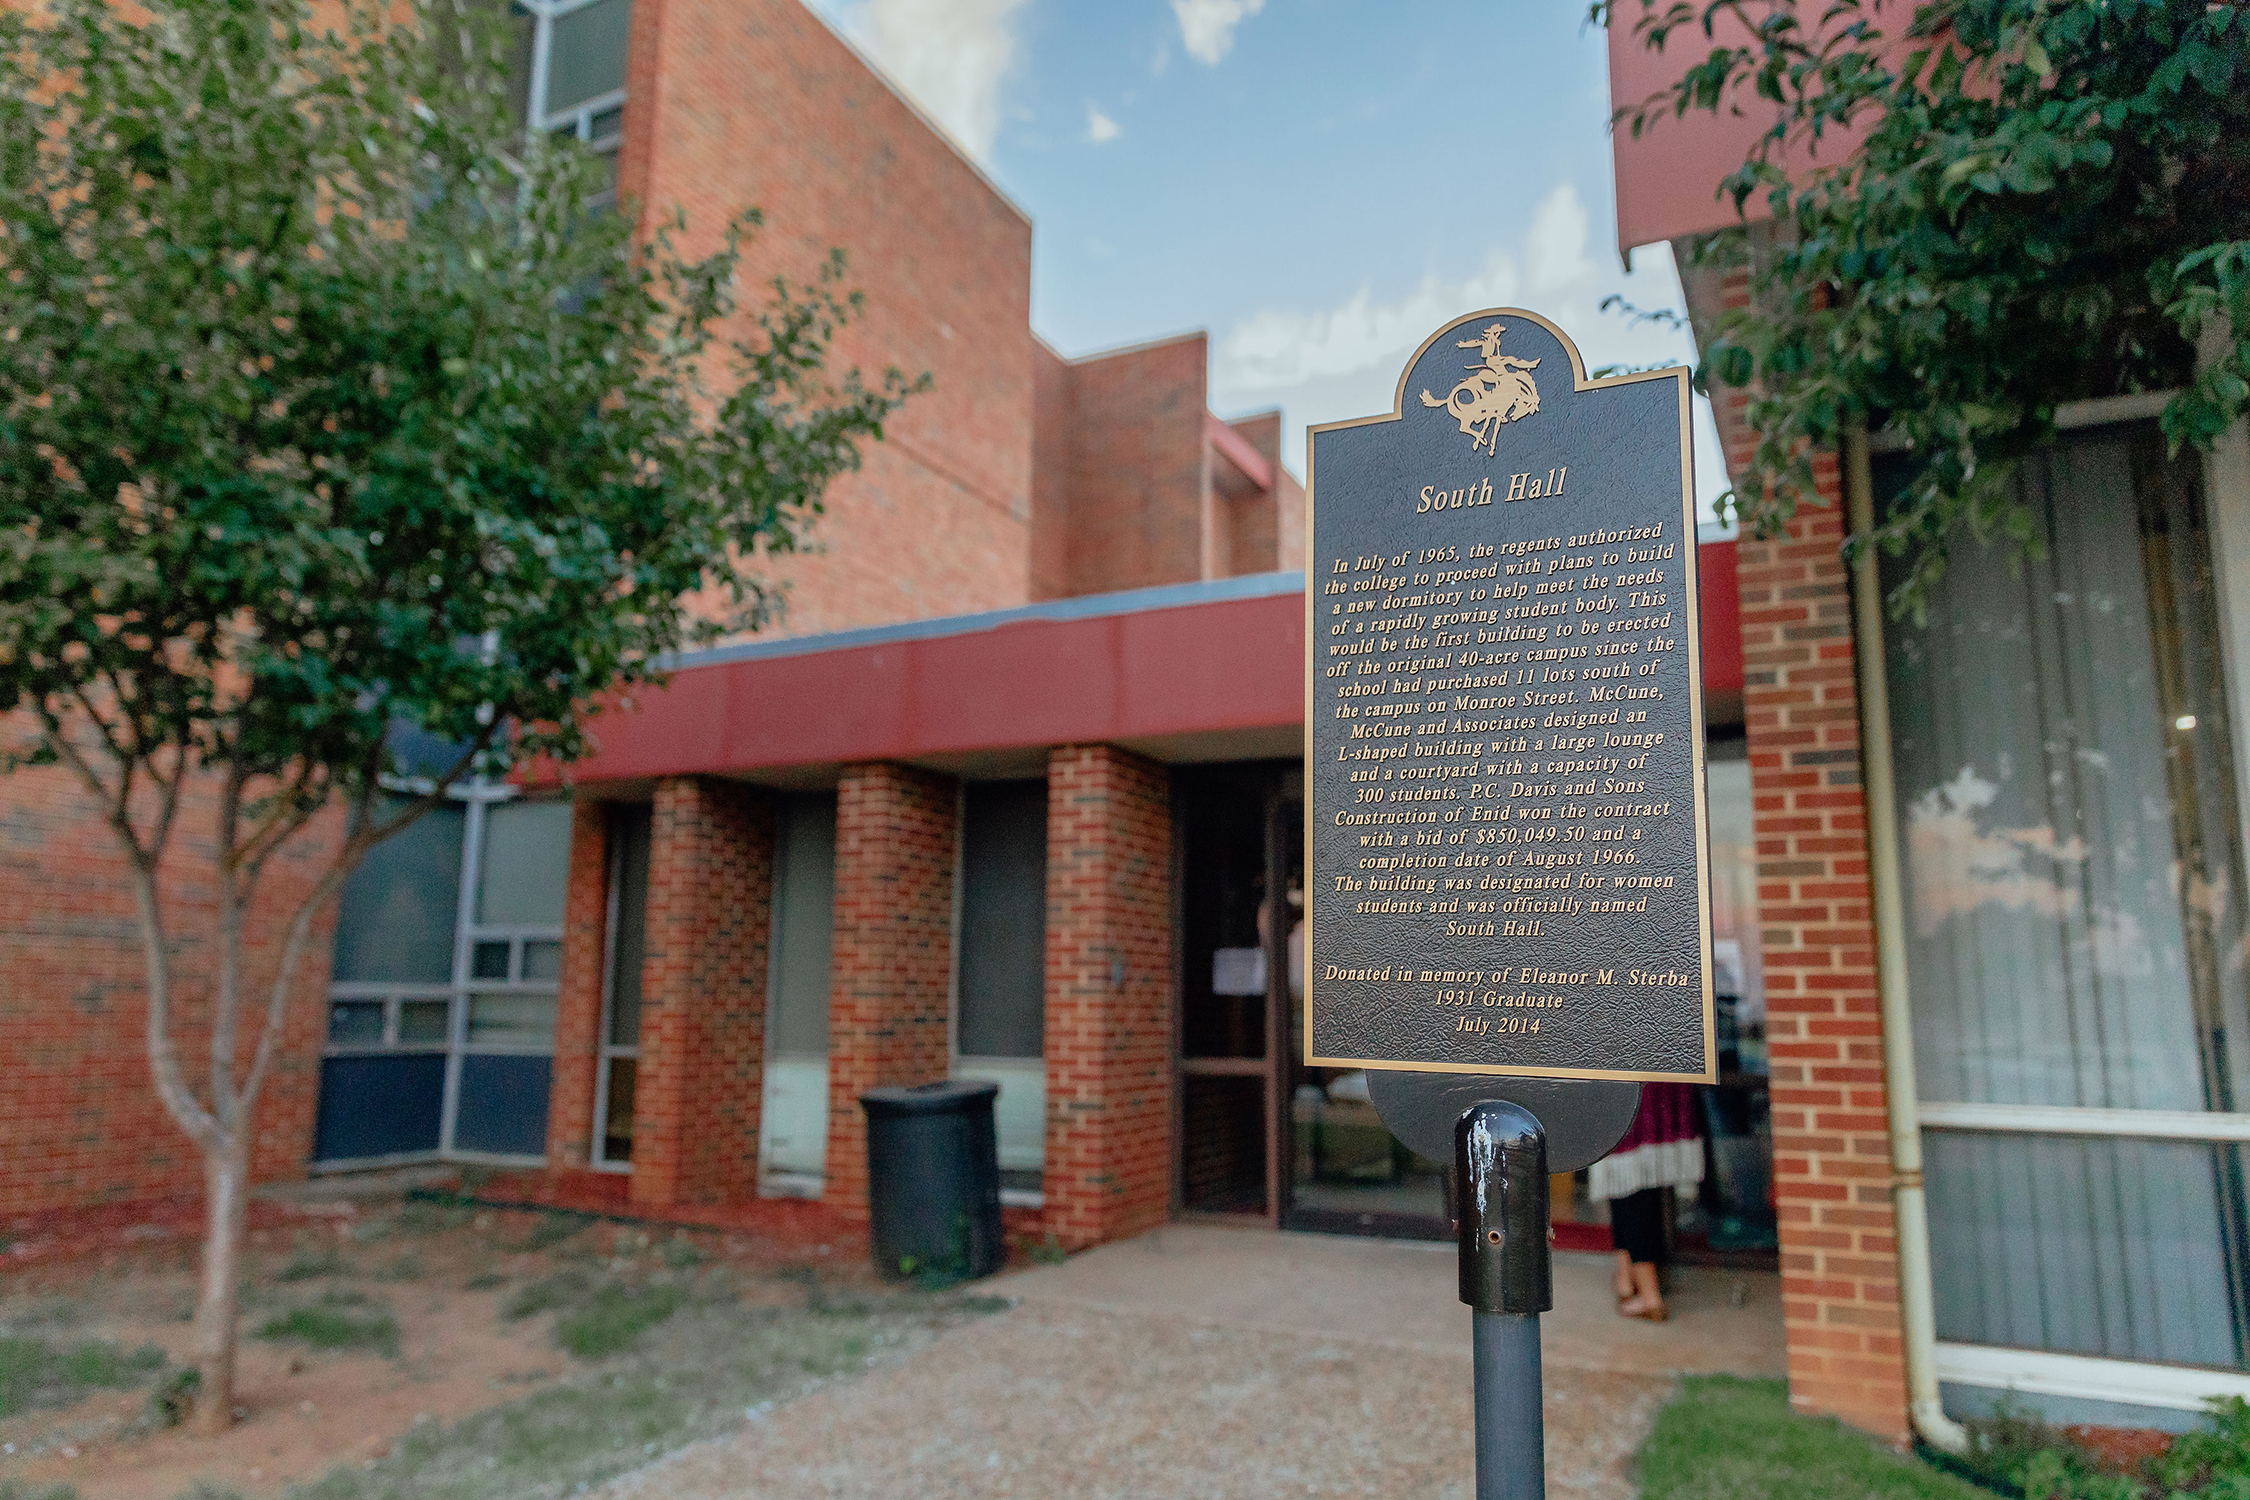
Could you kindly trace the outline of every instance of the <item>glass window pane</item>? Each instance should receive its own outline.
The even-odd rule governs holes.
[[[618,850],[615,868],[617,918],[611,956],[611,995],[608,1045],[633,1046],[639,1042],[642,966],[645,953],[645,926],[651,835],[651,808],[642,805],[618,807],[611,815],[611,836]]]
[[[613,1058],[608,1061],[608,1085],[605,1103],[602,1151],[604,1161],[616,1163],[629,1162],[631,1158],[636,1072],[635,1060],[628,1058]]]
[[[778,1056],[813,1059],[826,1056],[833,934],[836,820],[836,797],[814,794],[782,798],[778,804],[776,838],[779,872],[774,911],[774,994],[771,999],[771,1050]]]
[[[1885,630],[1920,1091],[1935,1100],[2182,1110],[2224,1109],[2243,1049],[2222,1040],[2244,1018],[2241,976],[2217,963],[2244,931],[2227,719],[2193,455],[2167,462],[2155,424],[2078,433],[2022,464],[2020,486],[2042,545],[2038,557],[1966,542],[1953,548],[1923,624]]]
[[[403,830],[375,847],[348,880],[341,895],[334,950],[333,978],[338,981],[449,983],[452,979],[465,809],[456,803],[434,808]],[[386,798],[378,816],[394,815],[399,806]]]
[[[958,1049],[962,1056],[1033,1058],[1043,1054],[1047,787],[1041,780],[970,785],[964,799]]]
[[[471,995],[466,1039],[473,1044],[552,1047],[556,999],[551,996],[511,993],[490,993]]]
[[[442,1044],[447,1040],[450,1002],[443,1000],[409,1000],[401,1003],[399,1021],[399,1041],[402,1045],[419,1044]]]
[[[560,981],[562,943],[557,940],[526,940],[523,945],[522,969],[519,977],[525,981]]]
[[[622,106],[596,112],[590,119],[587,138],[598,149],[616,141],[621,135],[623,112]]]
[[[546,109],[548,116],[624,87],[631,11],[630,0],[598,0],[553,20],[548,61]]]
[[[511,944],[505,940],[483,940],[475,942],[472,949],[471,977],[482,980],[505,980],[509,978],[509,968]]]
[[[571,814],[569,803],[558,801],[501,803],[486,810],[482,862],[477,894],[477,923],[484,926],[561,926],[569,860]]]
[[[332,1045],[381,1045],[384,1033],[384,1002],[378,1001],[345,1001],[334,1003],[331,1008],[327,1038]]]

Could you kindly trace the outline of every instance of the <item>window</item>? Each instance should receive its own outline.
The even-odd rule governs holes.
[[[761,1191],[774,1195],[817,1194],[824,1177],[828,1119],[828,1034],[833,942],[837,799],[832,793],[782,796],[776,800],[775,868],[768,1006],[768,1048],[760,1126]]]
[[[955,1076],[991,1079],[1001,1085],[996,1112],[1003,1185],[1014,1192],[1037,1192],[1044,1158],[1044,1010],[1045,986],[1047,786],[1044,780],[968,784],[962,794],[955,1017]]]
[[[570,808],[563,802],[519,800],[507,787],[473,784],[373,850],[347,883],[340,900],[313,1157],[322,1163],[353,1163],[437,1154],[483,1159],[530,1160],[544,1157],[570,828]]]
[[[2169,459],[2153,423],[2078,431],[2023,464],[2019,480],[2043,547],[2026,559],[1965,543],[1955,548],[1923,624],[1885,629],[1919,1090],[1929,1134],[1926,1168],[1940,1338],[1949,1342],[2250,1369],[2250,1234],[2240,1147],[2226,1140],[2250,1090],[2243,873],[2210,544],[2193,457]]]
[[[632,0],[519,0],[521,12],[530,21],[524,106],[529,128],[566,134],[585,143],[605,161],[614,194],[616,156],[621,143]]]
[[[631,1160],[642,992],[642,969],[646,951],[646,915],[652,830],[652,809],[644,805],[616,807],[610,814],[610,862],[607,958],[598,1065],[593,1164],[600,1168],[625,1169]]]

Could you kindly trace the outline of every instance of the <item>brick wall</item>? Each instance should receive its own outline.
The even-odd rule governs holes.
[[[1204,578],[1204,510],[1207,484],[1205,450],[1207,339],[1199,334],[1080,361],[1071,367],[1074,395],[1069,475],[1071,505],[1067,546],[1068,592],[1081,595]]]
[[[739,283],[752,298],[773,273],[803,279],[833,246],[851,256],[850,284],[866,293],[866,309],[837,342],[831,369],[861,368],[873,383],[889,365],[936,381],[888,424],[883,442],[867,445],[865,469],[834,484],[814,534],[820,553],[777,560],[767,570],[791,587],[784,632],[807,633],[1019,604],[1030,598],[1032,347],[1028,324],[1030,223],[798,0],[636,0],[632,24],[620,190],[644,207],[644,228],[683,207],[689,217],[682,250],[708,254],[732,214],[754,204],[767,216]]]
[[[1069,552],[1071,457],[1076,407],[1074,374],[1071,365],[1035,338],[1034,343],[1034,407],[1031,552],[1031,598],[1039,600],[1067,597],[1073,592]]]
[[[755,1195],[763,1076],[767,958],[771,920],[773,820],[769,795],[741,784],[706,778],[669,778],[657,783],[653,806],[640,1041],[635,1100],[632,1201],[649,1206],[716,1204]]]
[[[950,779],[894,763],[845,766],[839,783],[829,1043],[829,1114],[824,1199],[849,1214],[867,1212],[866,1133],[858,1096],[871,1087],[921,1084],[946,1078],[950,1068],[949,1022],[958,784]]]
[[[1761,934],[1771,1060],[1775,1175],[1791,1400],[1801,1410],[1830,1413],[1893,1441],[1908,1435],[1879,997],[1860,767],[1860,733],[1848,575],[1842,561],[1842,484],[1834,454],[1815,460],[1823,507],[1801,510],[1784,538],[1739,542],[1738,571],[1746,673],[1744,712],[1752,770]],[[1740,473],[1752,441],[1744,393],[1721,391],[1716,412],[1734,471]],[[1723,283],[1707,274],[1689,277],[1690,309],[1705,317],[1712,300],[1739,306],[1748,292],[1739,272]]]
[[[0,1057],[0,1215],[203,1193],[199,1150],[171,1119],[155,1094],[145,1046],[147,983],[128,867],[98,806],[72,774],[58,768],[31,768],[0,776]],[[184,792],[172,848],[160,876],[172,955],[174,1033],[191,1085],[207,1077],[216,912],[210,857],[216,803],[211,782],[197,779]],[[334,916],[333,903],[317,922],[292,987],[282,1046],[258,1102],[253,1172],[260,1181],[302,1176],[311,1140]],[[301,833],[270,865],[246,930],[242,1065],[247,1066],[289,913],[326,867],[340,824],[327,816]]]
[[[1173,1112],[1173,998],[1170,785],[1163,766],[1110,746],[1069,746],[1051,751],[1049,766],[1045,1035],[1047,1124],[1044,1227],[1072,1249],[1139,1232],[1169,1217]]]
[[[573,804],[569,871],[566,891],[561,975],[555,1026],[555,1051],[549,1104],[547,1154],[551,1167],[586,1168],[590,1163],[596,1089],[596,1075],[608,932],[609,805],[584,797]]]

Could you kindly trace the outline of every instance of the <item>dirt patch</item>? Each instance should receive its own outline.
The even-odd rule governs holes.
[[[216,1440],[164,1426],[157,1400],[187,1358],[194,1288],[192,1248],[177,1241],[108,1247],[100,1257],[31,1267],[0,1288],[0,1335],[29,1359],[43,1346],[108,1380],[73,1388],[57,1375],[0,1413],[0,1481],[72,1485],[84,1500],[170,1500],[188,1493],[276,1496],[327,1475],[316,1494],[357,1493],[337,1476],[435,1463],[460,1470],[465,1443],[499,1464],[500,1439],[467,1432],[477,1414],[508,1406],[516,1426],[558,1423],[548,1447],[574,1448],[563,1468],[580,1477],[608,1475],[709,1431],[719,1397],[831,1376],[951,1309],[898,1303],[844,1254],[823,1258],[724,1233],[656,1231],[565,1214],[487,1209],[438,1199],[382,1199],[334,1205],[324,1220],[255,1230],[246,1283],[237,1426]],[[719,1350],[694,1345],[728,1329],[734,1345],[763,1329],[765,1362],[697,1395],[675,1366],[714,1370]],[[568,1411],[605,1382],[612,1399],[664,1417],[619,1426]],[[514,1479],[540,1486],[540,1443],[514,1457]],[[518,1493],[511,1483],[460,1488],[460,1494]],[[391,1493],[439,1492],[414,1483]],[[88,1344],[116,1353],[79,1357]]]

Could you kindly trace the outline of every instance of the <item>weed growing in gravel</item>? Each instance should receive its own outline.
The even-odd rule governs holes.
[[[392,1358],[399,1353],[399,1329],[396,1321],[388,1312],[374,1311],[361,1313],[347,1310],[365,1304],[365,1298],[354,1293],[325,1297],[320,1304],[296,1309],[267,1321],[258,1330],[258,1338],[298,1342],[314,1348],[335,1350],[369,1348]]]
[[[0,1337],[0,1417],[38,1408],[50,1408],[71,1405],[92,1388],[127,1389],[143,1383],[164,1367],[164,1352],[152,1344],[129,1352],[108,1341],[84,1341],[68,1348],[30,1337]]]
[[[660,1258],[666,1267],[673,1270],[687,1270],[703,1264],[710,1259],[709,1253],[692,1241],[683,1236],[675,1236],[665,1242],[660,1252]]]
[[[501,1310],[503,1318],[509,1321],[518,1321],[576,1303],[588,1293],[593,1283],[583,1270],[567,1269],[521,1288],[504,1303]]]
[[[510,1278],[504,1272],[494,1271],[485,1271],[472,1276],[463,1283],[464,1289],[470,1291],[480,1291],[496,1289],[507,1284]]]
[[[291,1500],[522,1500],[577,1493],[695,1440],[739,1429],[747,1412],[760,1412],[822,1380],[860,1369],[877,1353],[905,1347],[920,1334],[959,1319],[963,1309],[951,1301],[902,1297],[846,1317],[714,1302],[648,1332],[639,1346],[569,1382],[450,1424],[426,1423],[404,1437],[393,1455],[367,1467],[346,1466],[292,1492]]]
[[[332,1248],[319,1251],[298,1251],[274,1273],[274,1280],[281,1283],[291,1283],[337,1275],[345,1269],[342,1259]]]
[[[557,1343],[575,1357],[587,1360],[601,1359],[632,1347],[644,1332],[669,1318],[685,1300],[685,1292],[677,1286],[659,1285],[636,1289],[613,1283],[596,1288],[584,1306],[559,1318],[556,1327]]]
[[[544,1213],[519,1248],[524,1251],[540,1251],[559,1245],[579,1234],[594,1222],[589,1215],[566,1212]]]
[[[78,1491],[71,1485],[59,1483],[51,1486],[39,1487],[27,1486],[15,1481],[0,1481],[0,1500],[79,1500]]]

